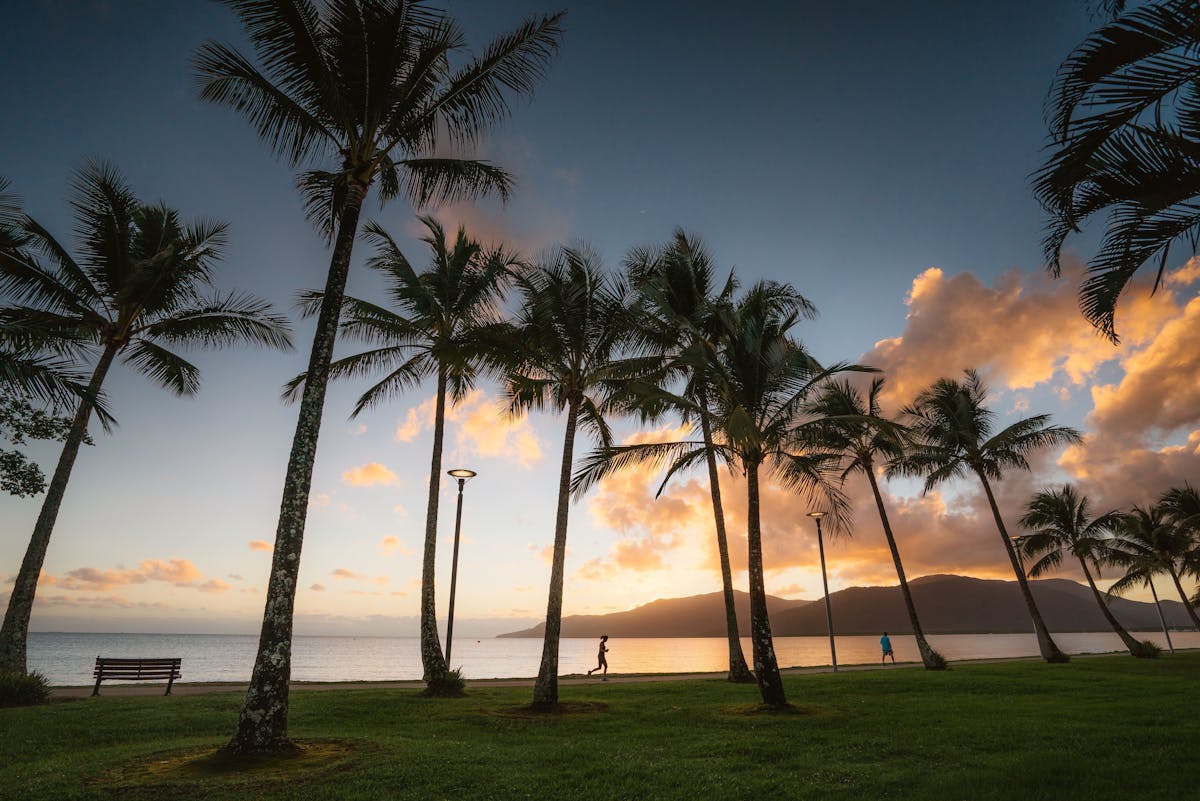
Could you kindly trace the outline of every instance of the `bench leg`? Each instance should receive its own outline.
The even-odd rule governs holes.
[[[163,695],[170,695],[174,679],[174,676],[169,678],[169,679],[165,694]]]
[[[99,692],[100,684],[102,680],[102,677],[97,677],[93,690],[92,697],[98,696]]]

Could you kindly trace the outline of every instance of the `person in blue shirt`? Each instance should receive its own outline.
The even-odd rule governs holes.
[[[894,665],[895,663],[895,657],[891,642],[887,632],[884,632],[880,640],[882,651],[882,658],[881,663],[886,665],[886,659],[890,656]]]

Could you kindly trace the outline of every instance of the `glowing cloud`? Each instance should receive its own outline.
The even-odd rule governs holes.
[[[253,551],[273,551],[273,546],[269,542],[262,540],[253,540],[248,542],[249,549]]]
[[[341,477],[343,482],[350,486],[361,487],[366,487],[378,485],[387,485],[398,486],[400,481],[396,474],[382,464],[373,462],[353,468],[344,472]]]

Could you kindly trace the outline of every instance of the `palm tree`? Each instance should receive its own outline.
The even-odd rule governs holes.
[[[1079,293],[1084,316],[1115,342],[1117,338],[1114,317],[1117,300],[1137,271],[1150,261],[1157,264],[1156,288],[1161,281],[1172,245],[1181,239],[1194,247],[1200,232],[1200,63],[1194,56],[1200,44],[1200,0],[1156,0],[1124,12],[1122,3],[1105,3],[1116,16],[1085,39],[1060,66],[1046,105],[1053,145],[1051,155],[1034,176],[1034,189],[1050,218],[1044,246],[1051,272],[1058,276],[1065,239],[1091,217],[1108,212],[1103,241]]]
[[[1200,493],[1187,482],[1183,486],[1170,488],[1161,495],[1158,504],[1168,519],[1179,531],[1184,540],[1184,553],[1181,559],[1181,573],[1200,580]],[[1200,596],[1200,589],[1192,599],[1193,607]]]
[[[1119,512],[1111,511],[1094,518],[1090,517],[1089,499],[1076,493],[1072,486],[1066,485],[1060,490],[1044,490],[1035,494],[1019,524],[1033,532],[1020,538],[1020,548],[1024,556],[1035,559],[1027,571],[1029,578],[1036,578],[1059,567],[1065,556],[1073,556],[1079,563],[1089,586],[1106,620],[1133,656],[1141,658],[1151,656],[1138,641],[1129,634],[1112,613],[1096,585],[1088,564],[1095,567],[1098,575],[1102,564],[1111,562],[1110,549],[1113,531],[1121,523]]]
[[[418,274],[387,231],[374,223],[366,226],[366,237],[377,249],[368,265],[383,274],[388,282],[387,292],[397,312],[364,300],[346,298],[342,304],[343,331],[378,347],[331,363],[330,378],[370,375],[384,370],[385,375],[360,397],[350,417],[404,392],[430,376],[436,377],[433,451],[430,468],[421,596],[421,651],[424,674],[427,682],[441,676],[448,670],[437,633],[435,597],[435,566],[437,523],[447,393],[453,402],[461,401],[474,386],[484,357],[501,324],[494,308],[519,261],[499,248],[488,253],[461,228],[451,244],[438,220],[430,216],[420,217],[428,233],[422,240],[429,246],[432,258],[430,266]],[[316,314],[322,301],[321,293],[311,293],[304,298],[305,313]],[[303,374],[288,385],[288,395],[294,397],[305,380]]]
[[[585,428],[602,447],[611,444],[611,432],[605,418],[605,397],[617,376],[618,358],[630,335],[630,295],[623,284],[604,275],[597,254],[585,247],[562,247],[551,261],[541,264],[516,279],[524,301],[508,339],[506,391],[512,413],[547,409],[566,414],[566,420],[555,525],[552,563],[543,650],[533,696],[533,707],[552,710],[558,703],[558,662],[566,544],[575,437],[579,427]]]
[[[1049,425],[1049,415],[1039,415],[1021,420],[993,435],[995,414],[985,407],[987,391],[976,371],[968,369],[962,381],[943,378],[921,392],[912,404],[903,409],[902,416],[909,426],[914,447],[903,461],[893,466],[891,474],[925,475],[925,493],[945,481],[974,473],[981,483],[1004,547],[1008,555],[1033,623],[1042,657],[1048,662],[1066,662],[1069,658],[1055,644],[1038,610],[992,491],[990,480],[999,480],[1006,469],[1030,470],[1027,455],[1042,448],[1080,442],[1081,436],[1073,428]]]
[[[1153,576],[1163,573],[1169,575],[1194,626],[1200,631],[1200,620],[1181,584],[1180,573],[1191,546],[1189,533],[1170,519],[1167,509],[1160,505],[1148,507],[1136,506],[1124,517],[1113,544],[1115,561],[1126,569],[1125,574],[1107,591],[1117,596],[1138,585],[1152,585]]]
[[[0,670],[25,671],[28,625],[40,572],[73,466],[109,369],[118,357],[162,387],[184,397],[199,389],[199,369],[171,350],[171,345],[219,347],[248,342],[281,348],[291,347],[288,320],[271,312],[269,304],[253,296],[233,293],[209,299],[200,296],[225,245],[226,224],[200,221],[187,226],[173,208],[140,203],[113,166],[95,161],[82,169],[73,182],[72,205],[76,214],[77,257],[34,220],[25,217],[21,232],[30,239],[25,252],[0,251],[0,292],[16,303],[0,312],[5,320],[24,330],[39,330],[43,339],[60,339],[74,347],[86,344],[98,352],[85,393],[80,398],[9,601],[0,636]]]
[[[709,398],[712,392],[711,384],[704,371],[710,360],[705,356],[716,345],[718,309],[730,304],[737,284],[732,272],[721,290],[717,291],[715,271],[710,254],[700,240],[677,228],[666,247],[632,250],[626,260],[626,271],[643,296],[647,314],[642,318],[644,335],[652,348],[662,354],[667,372],[680,372],[687,381],[687,388],[677,396],[686,405],[673,407],[684,419],[698,421],[707,452],[705,458],[712,502],[724,600],[729,657],[728,681],[751,683],[754,677],[746,662],[741,648],[716,454],[712,447],[712,425]],[[653,411],[635,391],[631,405],[646,418],[654,418]],[[796,295],[797,308],[806,313],[812,313],[811,303]]]
[[[530,20],[510,34],[495,39],[480,55],[453,69],[448,59],[467,50],[465,36],[455,20],[417,0],[335,0],[319,5],[312,0],[224,0],[240,20],[259,57],[261,68],[232,47],[211,41],[194,56],[203,99],[231,107],[245,115],[271,150],[296,166],[331,157],[332,169],[309,169],[298,180],[308,212],[333,245],[286,474],[258,655],[237,730],[225,750],[231,754],[291,749],[287,731],[293,609],[313,465],[340,312],[362,205],[376,182],[383,201],[403,194],[416,205],[495,193],[506,199],[512,180],[502,169],[483,161],[435,155],[448,138],[455,145],[471,145],[508,114],[508,94],[529,95],[559,45],[561,14]]]
[[[738,303],[718,310],[716,348],[709,352],[710,365],[704,369],[714,391],[711,401],[712,441],[684,441],[599,448],[586,459],[575,479],[575,492],[581,492],[610,473],[641,463],[671,464],[669,474],[706,461],[709,452],[740,468],[747,479],[747,530],[749,587],[754,671],[763,703],[777,709],[788,704],[774,651],[766,599],[763,562],[759,472],[765,469],[784,487],[821,500],[832,512],[836,526],[845,521],[846,501],[832,481],[836,457],[810,450],[812,421],[805,419],[804,405],[826,380],[840,371],[854,368],[840,364],[825,369],[788,333],[800,317],[793,288],[769,282],[753,286]],[[688,401],[663,389],[664,402],[683,408]]]
[[[922,630],[876,476],[876,466],[902,461],[904,454],[903,428],[883,417],[879,399],[884,383],[883,377],[874,377],[865,397],[849,382],[833,382],[826,386],[807,411],[822,422],[817,434],[819,447],[841,455],[844,461],[842,480],[856,472],[865,475],[872,490],[884,533],[890,549],[902,594],[922,661],[926,669],[945,669],[947,661],[928,644]]]

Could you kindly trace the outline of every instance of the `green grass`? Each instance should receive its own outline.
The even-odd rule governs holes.
[[[1113,656],[1056,665],[1021,663],[961,666],[945,673],[916,668],[790,677],[786,688],[797,712],[784,714],[757,712],[755,687],[711,681],[563,686],[561,699],[579,705],[576,713],[541,717],[523,710],[532,698],[530,689],[472,688],[464,699],[423,698],[414,690],[362,690],[294,693],[291,713],[292,735],[314,744],[305,758],[236,771],[202,758],[230,735],[241,702],[240,694],[96,699],[58,702],[38,708],[0,709],[0,797],[28,799],[251,799],[659,799],[806,799],[923,798],[944,801],[999,799],[1163,799],[1191,797],[1200,721],[1194,710],[1200,653],[1149,661]]]

